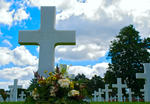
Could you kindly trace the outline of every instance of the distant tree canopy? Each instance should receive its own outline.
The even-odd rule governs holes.
[[[142,80],[136,79],[136,73],[143,73],[144,71],[144,69],[142,63],[149,63],[150,61],[150,54],[148,51],[149,48],[150,50],[150,38],[147,38],[141,39],[139,35],[139,32],[134,29],[133,25],[129,25],[129,26],[122,28],[119,33],[113,41],[111,41],[111,44],[109,50],[108,57],[111,58],[111,63],[109,63],[108,71],[106,73],[104,78],[105,82],[110,84],[115,83],[116,83],[116,79],[119,77],[123,79],[124,83],[125,81],[127,85],[129,88],[133,88],[131,89],[138,94],[140,89],[143,88],[144,82],[144,80]]]
[[[87,77],[83,74],[79,74],[75,77],[74,81],[79,81],[80,83],[80,81],[85,83],[86,85],[86,87],[88,91],[88,95],[92,95],[92,94],[96,89],[98,92],[98,88],[104,88],[104,84],[105,86],[103,78],[101,78],[101,77],[96,75],[94,76],[90,79],[86,78]]]

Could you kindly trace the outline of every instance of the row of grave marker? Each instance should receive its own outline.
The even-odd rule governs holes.
[[[112,98],[113,97],[109,97],[109,92],[113,92],[111,91],[113,90],[108,88],[109,84],[107,84],[105,85],[105,89],[103,89],[99,88],[98,91],[94,91],[93,95],[92,93],[93,97],[93,101],[100,101],[98,102],[107,101],[105,102],[112,101],[114,98],[114,101],[118,101],[121,102],[126,100],[124,99],[127,99],[125,96],[123,98],[122,92],[122,88],[124,88],[128,89],[128,93],[129,97],[128,100],[131,102],[133,101],[132,95],[135,93],[131,91],[131,88],[127,88],[127,85],[126,84],[122,84],[121,79],[122,78],[117,78],[117,84],[114,84],[111,86],[118,89],[117,93],[118,91],[117,96],[119,97],[116,97],[116,96]],[[102,94],[104,94],[105,92],[105,101],[104,98],[102,96]],[[141,92],[145,92],[145,89],[141,89]],[[137,101],[139,101],[139,99],[141,98],[137,97]],[[145,95],[143,95],[143,96],[145,100]]]
[[[150,73],[150,63],[145,63],[144,66],[144,73],[137,73],[136,76],[137,79],[145,79],[145,82],[144,89],[139,90],[145,94],[143,94],[144,98],[145,103],[146,102],[150,102],[150,75],[149,77]],[[121,79],[122,78],[117,78],[117,84],[112,84],[112,87],[117,88],[117,91],[118,101],[121,101],[119,102],[123,101],[122,98],[122,88],[127,88],[127,85],[126,84],[122,84]],[[101,91],[101,89],[99,89],[99,98],[98,96],[99,100],[101,100],[101,96],[102,92],[105,92],[105,97],[106,101],[109,101],[109,92],[113,91],[110,89],[108,89],[108,86],[110,85],[106,84],[105,87],[106,88]],[[132,101],[132,94],[134,94],[129,87],[129,101]],[[95,91],[93,95],[94,97],[95,100],[97,95],[96,91]]]

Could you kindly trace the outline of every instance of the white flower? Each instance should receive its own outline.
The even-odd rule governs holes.
[[[70,80],[66,78],[67,79],[62,79],[58,80],[58,82],[62,88],[68,88],[70,84]]]
[[[36,100],[37,100],[37,99],[39,96],[39,94],[35,91],[33,89],[32,93],[33,99]]]
[[[71,90],[68,94],[68,96],[79,96],[79,91],[75,90]]]

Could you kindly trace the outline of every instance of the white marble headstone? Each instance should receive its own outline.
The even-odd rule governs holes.
[[[54,70],[55,48],[58,45],[75,45],[75,31],[57,30],[55,28],[55,24],[56,8],[54,7],[47,7],[43,6],[45,7],[41,7],[41,25],[39,30],[27,31],[19,31],[19,44],[24,45],[38,45],[40,46],[39,57],[39,64],[38,73],[42,76],[47,77],[44,73],[45,70],[49,70],[47,71],[50,72],[54,71]]]
[[[137,73],[136,76],[137,79],[145,79],[145,90],[144,88],[145,92],[145,102],[150,102],[150,63],[145,63],[144,66],[144,73]]]
[[[25,101],[25,98],[23,98],[27,96],[23,93],[25,92],[23,90],[19,96],[20,96],[20,101]]]
[[[105,101],[107,101],[108,103],[109,99],[109,92],[113,92],[111,91],[113,90],[108,88],[109,84],[106,84],[105,87],[106,88],[101,91],[105,92]]]
[[[145,87],[145,86],[144,84],[144,89],[140,89],[141,93],[142,92],[144,93],[142,94],[144,98],[144,101],[146,101],[146,97],[145,97],[146,95],[145,90],[146,92]]]
[[[127,85],[126,84],[122,84],[121,78],[117,78],[117,84],[112,84],[112,88],[113,87],[118,89],[118,94],[117,92],[118,98],[119,103],[120,102],[124,101],[122,99],[122,88],[127,88]]]
[[[16,85],[18,84],[18,80],[16,79],[14,79],[14,85],[9,85],[8,87],[10,90],[10,101],[12,101],[16,102],[17,100],[18,88],[22,88],[22,86],[20,85]]]
[[[129,95],[129,101],[132,102],[132,95],[135,93],[131,91],[131,88],[129,88],[129,93],[128,91]]]
[[[0,102],[3,102],[4,101],[1,95],[0,96]]]
[[[97,96],[98,94],[95,90],[93,94],[92,93],[93,97],[93,101],[96,102],[97,100]]]
[[[101,88],[99,88],[98,91],[98,101],[101,102],[102,102],[102,94],[105,94],[103,93]]]

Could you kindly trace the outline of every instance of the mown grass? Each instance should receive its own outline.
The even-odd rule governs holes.
[[[150,104],[150,102],[93,102],[90,104]]]
[[[0,102],[0,104],[26,104],[23,102]]]
[[[89,104],[150,104],[150,102],[92,102]],[[27,103],[21,102],[0,102],[0,104],[25,104]]]

